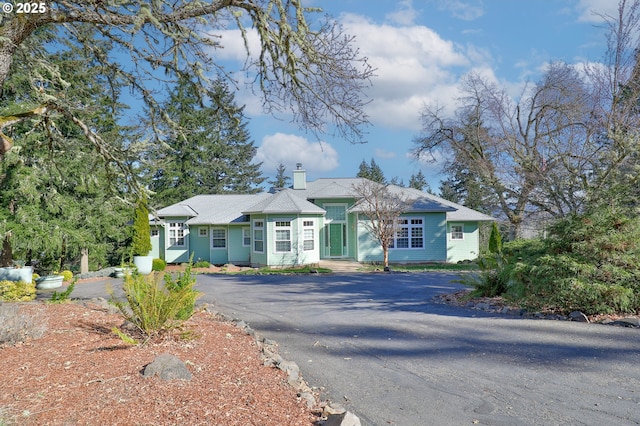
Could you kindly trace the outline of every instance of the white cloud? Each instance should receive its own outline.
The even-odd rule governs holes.
[[[452,109],[455,99],[459,77],[473,67],[488,63],[491,59],[488,51],[469,45],[463,46],[442,38],[439,34],[426,26],[412,24],[417,15],[411,0],[402,1],[396,11],[387,15],[387,20],[396,25],[376,23],[363,16],[354,14],[343,14],[338,18],[347,33],[355,36],[355,44],[376,70],[371,87],[367,89],[367,95],[371,101],[365,108],[373,125],[416,131],[420,128],[419,114],[424,105],[437,103],[447,109]],[[240,30],[230,30],[219,31],[223,48],[211,52],[215,59],[237,69],[227,68],[227,72],[232,73],[239,89],[236,95],[237,104],[246,105],[246,114],[254,117],[264,115],[260,96],[250,88],[254,75],[238,70],[247,60],[246,48]],[[259,52],[259,40],[256,31],[250,28],[247,32],[249,51],[254,55]],[[286,121],[290,119],[288,113],[284,112],[280,118]]]
[[[419,16],[419,12],[413,8],[412,0],[404,0],[400,1],[396,10],[386,15],[384,18],[394,24],[402,25],[406,26],[414,24],[415,20]]]
[[[482,0],[438,0],[438,8],[442,10],[448,10],[454,17],[462,20],[469,21],[477,19],[484,15],[484,4]]]
[[[366,94],[373,100],[366,108],[373,124],[403,129],[418,130],[420,126],[419,113],[423,105],[437,103],[447,105],[453,104],[459,77],[474,65],[488,61],[488,53],[484,50],[469,46],[461,46],[440,37],[435,31],[423,25],[397,26],[375,23],[360,15],[343,14],[340,19],[348,33],[356,36],[356,42],[362,54],[368,58],[370,63],[376,70],[376,76],[372,81],[372,86]]]
[[[387,159],[395,158],[396,156],[396,152],[383,150],[385,149],[376,148],[374,152],[376,158]]]
[[[614,0],[579,0],[577,7],[579,14],[579,21],[586,22],[598,23],[602,22],[602,15],[617,16],[618,1]]]
[[[218,41],[221,47],[214,49],[210,52],[214,59],[219,60],[231,60],[243,63],[247,60],[248,54],[247,49],[249,54],[254,56],[260,54],[260,40],[257,32],[253,27],[245,30],[247,41],[247,46],[239,29],[235,29],[216,31],[215,35],[213,35],[214,39]]]
[[[319,173],[333,170],[338,167],[338,153],[328,142],[318,142],[310,141],[303,137],[291,134],[277,133],[263,137],[261,146],[257,150],[255,158],[256,162],[263,162],[262,169],[267,173],[271,173],[275,171],[279,163],[283,163],[289,171],[295,169],[296,163],[302,163],[304,169],[313,173]]]

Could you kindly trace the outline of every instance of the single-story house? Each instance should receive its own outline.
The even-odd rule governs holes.
[[[198,195],[159,210],[151,223],[152,255],[171,263],[187,262],[192,254],[194,260],[206,260],[213,264],[227,264],[262,266],[281,266],[314,264],[323,259],[350,259],[362,262],[377,262],[383,260],[382,248],[365,226],[368,219],[358,212],[357,204],[359,197],[356,187],[363,178],[324,178],[307,182],[305,170],[293,170],[293,187],[267,193]],[[393,246],[389,252],[389,260],[394,263],[451,262],[475,259],[479,254],[479,222],[495,220],[489,216],[416,189],[391,186],[392,191],[411,201],[411,207],[401,216]]]

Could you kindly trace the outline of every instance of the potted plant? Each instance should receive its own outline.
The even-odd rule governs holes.
[[[152,248],[150,236],[149,214],[145,199],[141,197],[136,205],[133,227],[133,238],[132,243],[133,261],[140,274],[147,275],[152,272],[152,268],[153,256],[149,255]]]
[[[38,264],[38,269],[40,273],[40,277],[36,279],[36,288],[40,290],[45,290],[58,288],[62,286],[64,278],[64,276],[56,273],[60,268],[60,259],[50,253],[44,253]]]

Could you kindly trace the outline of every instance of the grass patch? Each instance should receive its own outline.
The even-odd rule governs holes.
[[[266,274],[278,275],[279,274],[299,274],[322,273],[330,273],[333,271],[327,268],[323,268],[307,265],[305,266],[297,267],[279,268],[275,268],[265,267],[256,269],[234,272],[225,272],[228,274],[251,275]]]
[[[442,263],[412,264],[390,264],[391,271],[410,272],[439,271],[452,271],[456,272],[465,271],[476,271],[479,269],[477,263],[462,263],[458,264]],[[382,269],[382,265],[363,265],[362,269],[366,271],[370,271]]]

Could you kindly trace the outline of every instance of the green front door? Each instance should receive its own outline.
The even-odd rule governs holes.
[[[329,242],[330,246],[329,255],[332,257],[341,257],[343,254],[343,230],[344,224],[337,223],[339,224],[329,224]]]

